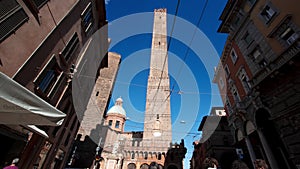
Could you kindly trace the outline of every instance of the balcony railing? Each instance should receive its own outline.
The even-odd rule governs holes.
[[[236,118],[240,118],[241,117],[241,113],[243,113],[247,112],[247,108],[251,105],[252,102],[255,97],[253,91],[252,91],[250,92],[249,92],[247,96],[241,101],[240,102],[236,102],[232,109],[234,111],[229,115],[228,120],[229,122],[233,122]]]
[[[299,54],[300,52],[299,38],[284,51],[272,62],[267,65],[258,73],[256,75],[252,80],[255,87],[257,85],[261,82],[268,76],[281,67],[289,61],[295,56]]]

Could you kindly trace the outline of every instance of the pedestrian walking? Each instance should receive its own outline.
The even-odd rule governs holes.
[[[248,167],[243,161],[239,160],[235,160],[232,164],[231,169],[250,169]]]
[[[18,169],[17,165],[19,161],[19,158],[15,158],[15,160],[14,158],[11,164],[11,165],[5,167],[2,169]]]
[[[268,169],[268,166],[266,162],[265,161],[265,160],[260,159],[256,159],[254,163],[255,165],[255,169]]]

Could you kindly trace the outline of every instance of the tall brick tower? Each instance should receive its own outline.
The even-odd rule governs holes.
[[[167,16],[166,9],[156,9],[154,12],[154,22],[153,27],[152,46],[151,51],[150,72],[148,78],[146,106],[144,126],[144,140],[151,140],[151,142],[154,142],[154,148],[163,147],[168,147],[172,140],[171,120],[170,103],[170,96],[169,98],[170,88],[168,70],[167,40]]]
[[[115,122],[119,121],[121,127],[125,119],[126,111],[119,107],[120,103],[116,103],[115,108],[113,106],[107,114],[108,126],[112,126],[107,134],[103,148],[102,154],[103,160],[101,164],[101,168],[130,169],[144,169],[155,168],[159,169],[168,168],[175,168],[182,169],[182,160],[184,157],[186,150],[184,147],[184,141],[180,145],[176,144],[171,144],[172,138],[170,103],[170,88],[168,72],[167,39],[167,16],[166,9],[156,9],[154,12],[154,19],[150,67],[150,71],[148,79],[144,127],[144,131],[122,132],[124,130],[116,130],[114,123]]]

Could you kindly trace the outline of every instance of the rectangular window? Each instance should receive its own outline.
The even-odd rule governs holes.
[[[287,27],[280,36],[280,38],[284,40],[290,45],[297,40],[299,36],[298,35],[291,27]]]
[[[59,67],[58,63],[56,61],[55,55],[53,55],[46,64],[40,72],[34,81],[37,87],[37,91],[38,90],[45,94],[49,94],[52,91],[56,84],[58,79],[60,79],[59,77],[61,76],[62,72]]]
[[[82,26],[83,28],[86,33],[89,31],[94,21],[92,10],[92,6],[91,1],[86,7],[82,13],[81,12]]]
[[[233,87],[232,90],[232,94],[235,101],[236,102],[240,102],[240,98],[237,90],[236,87]]]
[[[276,11],[270,6],[270,4],[266,5],[265,7],[260,14],[263,18],[264,19],[266,24],[270,23],[271,19],[276,15]]]
[[[257,46],[257,48],[256,46],[252,52],[251,51],[251,56],[255,59],[259,58],[261,55],[261,51],[259,46]]]
[[[50,0],[33,0],[33,1],[35,4],[39,9]]]
[[[235,64],[237,59],[238,58],[236,53],[234,49],[232,49],[230,55],[233,63]]]
[[[242,75],[241,73],[240,79],[243,86],[247,94],[249,92],[251,88],[251,84],[250,84],[248,76],[244,73]]]
[[[58,93],[56,92],[59,92],[60,87],[66,82],[64,78],[66,77],[64,75],[63,77],[63,72],[61,72],[56,79],[57,79],[52,88],[49,92],[47,96],[47,97],[52,98]]]
[[[232,110],[230,102],[228,97],[226,97],[226,104],[225,102],[226,106],[227,109],[228,113],[228,114],[232,114],[233,111]]]
[[[108,125],[111,126],[112,126],[112,120],[109,120],[109,121]]]
[[[240,26],[241,21],[240,17],[237,16],[234,22],[234,25],[238,26],[239,24]]]
[[[229,77],[230,73],[228,66],[226,65],[224,69],[225,71],[226,77]]]
[[[248,2],[252,5],[257,1],[255,0],[248,0]]]
[[[15,32],[22,24],[26,22],[29,18],[23,9],[16,0],[0,0],[0,42],[1,42],[11,34]]]
[[[69,144],[70,140],[70,135],[71,137],[70,133],[69,133],[65,140],[64,145],[65,146],[67,146]]]
[[[263,59],[259,62],[259,66],[262,68],[266,67],[267,65],[267,63],[265,59]]]
[[[120,122],[121,121],[116,121],[115,128],[119,128]]]
[[[79,45],[79,40],[77,32],[76,31],[68,42],[64,49],[63,49],[61,53],[62,55],[65,59],[67,61],[72,57],[77,49],[78,49]]]
[[[247,31],[243,38],[244,42],[248,45],[250,45],[253,41],[253,40],[249,33]]]
[[[224,82],[222,78],[220,78],[219,83],[221,89],[225,88],[224,87]]]

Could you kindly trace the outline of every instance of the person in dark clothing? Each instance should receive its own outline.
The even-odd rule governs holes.
[[[250,169],[248,167],[243,161],[239,160],[235,160],[232,164],[231,169]]]
[[[209,157],[205,159],[202,164],[202,169],[217,169],[218,167],[218,161],[214,158]]]
[[[265,160],[260,159],[256,159],[254,163],[255,165],[255,169],[268,169],[268,166],[266,162],[265,161]]]

